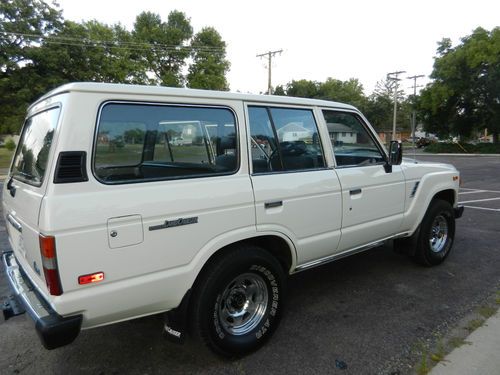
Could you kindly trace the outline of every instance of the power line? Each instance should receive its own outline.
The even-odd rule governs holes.
[[[260,54],[259,53],[256,57],[261,57],[267,56],[268,58],[268,94],[271,95],[272,93],[271,75],[272,57],[273,57],[277,54],[281,54],[283,51],[282,49],[280,50],[270,51]]]
[[[166,45],[166,44],[155,43],[116,41],[110,41],[87,38],[80,38],[60,36],[45,36],[36,34],[32,34],[8,32],[0,32],[0,38],[7,40],[8,36],[22,37],[34,39],[41,39],[46,43],[74,46],[87,47],[101,47],[131,50],[159,50],[176,52],[177,51],[192,51],[212,53],[225,52],[224,48],[219,47],[205,46]]]

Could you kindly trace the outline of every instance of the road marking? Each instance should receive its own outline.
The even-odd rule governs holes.
[[[460,195],[467,194],[473,194],[487,192],[484,190],[475,190],[473,191],[461,192],[457,193]]]
[[[467,188],[460,188],[460,190],[464,190],[477,191],[481,190],[483,192],[500,193],[500,191],[488,190],[477,189]]]
[[[459,202],[459,204],[471,203],[478,202],[491,201],[496,200],[500,200],[500,197],[496,197],[498,198],[491,198],[475,200],[465,201]]]
[[[467,208],[483,210],[491,211],[500,212],[500,209],[496,209],[490,208],[480,207],[470,206],[464,205],[465,208]]]

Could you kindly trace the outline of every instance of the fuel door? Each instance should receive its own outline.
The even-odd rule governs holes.
[[[142,243],[144,239],[143,226],[141,215],[129,215],[127,216],[117,217],[108,219],[107,226],[109,247],[113,249],[136,245]]]

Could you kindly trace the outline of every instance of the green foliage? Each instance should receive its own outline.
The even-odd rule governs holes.
[[[182,69],[185,65],[185,60],[190,56],[190,49],[186,48],[186,44],[193,35],[193,30],[190,24],[190,20],[186,17],[184,13],[178,11],[174,11],[169,14],[167,22],[163,22],[158,14],[150,12],[143,12],[137,16],[132,34],[134,41],[143,47],[135,56],[141,64],[154,73],[154,77],[149,80],[151,84],[160,84],[173,87],[182,87],[184,84],[184,79],[182,73]],[[153,48],[148,48],[150,44]]]
[[[346,81],[329,78],[324,82],[320,82],[305,80],[293,80],[285,86],[277,86],[273,94],[276,95],[285,95],[297,97],[313,98],[341,102],[353,105],[362,111],[377,131],[392,129],[393,115],[393,99],[392,88],[390,81],[380,81],[375,92],[368,97],[364,94],[363,87],[358,79],[352,78]],[[398,129],[410,130],[410,121],[413,104],[410,99],[404,99],[401,91],[398,95],[399,99],[397,118]]]
[[[187,78],[187,86],[191,88],[219,90],[228,90],[229,88],[225,75],[229,69],[229,61],[225,59],[226,54],[225,52],[226,44],[222,39],[220,35],[214,28],[206,27],[194,36],[191,42],[193,63],[191,64]]]
[[[229,63],[226,59],[226,44],[214,28],[205,28],[193,37],[193,30],[189,20],[183,12],[172,11],[164,22],[158,14],[145,12],[138,15],[132,31],[128,31],[120,24],[108,25],[95,21],[77,23],[63,19],[56,3],[49,4],[39,0],[5,0],[0,3],[0,95],[2,102],[0,109],[0,134],[17,133],[21,127],[27,106],[43,94],[64,83],[78,81],[147,84],[181,87],[187,84],[191,87],[226,90],[228,86],[225,76],[229,68]],[[188,70],[187,65],[191,58],[192,63]],[[188,77],[183,74],[189,70]]]
[[[487,128],[493,135],[494,143],[498,142],[500,127],[500,27],[496,27],[491,32],[478,27],[472,34],[461,39],[461,43],[454,47],[449,39],[444,39],[439,43],[432,76],[434,82],[430,84],[422,91],[421,96],[420,108],[426,130],[432,132],[440,134],[458,134],[468,137],[476,131]]]
[[[13,139],[10,139],[5,142],[5,147],[8,151],[12,151],[16,148],[16,144]]]
[[[425,152],[434,153],[467,153],[490,154],[500,154],[500,144],[486,143],[473,144],[465,143],[460,143],[460,145],[455,143],[433,143],[424,149]]]

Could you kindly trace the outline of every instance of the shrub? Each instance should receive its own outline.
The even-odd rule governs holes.
[[[10,140],[7,140],[5,144],[5,148],[10,151],[12,151],[16,148],[16,144],[13,139],[8,139]]]

